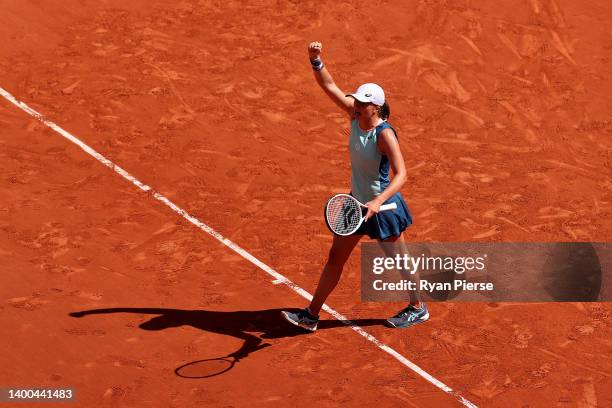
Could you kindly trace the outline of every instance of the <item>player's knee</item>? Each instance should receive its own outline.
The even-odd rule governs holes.
[[[342,270],[343,267],[347,259],[348,258],[344,255],[336,251],[332,250],[329,254],[327,262],[327,266],[334,269],[335,270]]]

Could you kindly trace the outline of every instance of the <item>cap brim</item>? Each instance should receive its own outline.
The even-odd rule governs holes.
[[[361,102],[366,103],[372,103],[372,101],[368,98],[363,95],[357,94],[348,94],[344,96],[350,96],[356,99]]]

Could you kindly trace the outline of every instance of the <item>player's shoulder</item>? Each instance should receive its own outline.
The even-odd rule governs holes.
[[[398,137],[397,131],[396,130],[391,124],[386,121],[383,121],[382,123],[377,126],[377,133],[381,135],[389,134],[387,135],[392,136]]]

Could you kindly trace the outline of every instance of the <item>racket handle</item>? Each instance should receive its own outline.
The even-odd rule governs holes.
[[[397,209],[397,204],[395,203],[388,203],[390,204],[385,204],[380,206],[380,211],[384,211],[393,210]]]

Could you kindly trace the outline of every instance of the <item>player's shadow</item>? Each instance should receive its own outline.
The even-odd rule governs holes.
[[[145,322],[141,323],[139,327],[144,330],[155,331],[184,326],[190,326],[204,331],[231,336],[245,341],[241,348],[228,356],[239,360],[260,349],[271,346],[269,343],[264,343],[264,339],[274,339],[302,335],[310,332],[291,325],[281,315],[281,310],[297,311],[299,309],[273,309],[249,311],[226,311],[186,310],[162,308],[134,308],[121,307],[87,310],[69,313],[71,317],[81,318],[88,315],[119,313],[150,314],[156,316]],[[318,330],[322,330],[353,325],[365,326],[384,325],[385,319],[357,319],[350,321],[328,320],[321,320],[318,325]],[[178,368],[175,374],[182,376]]]

